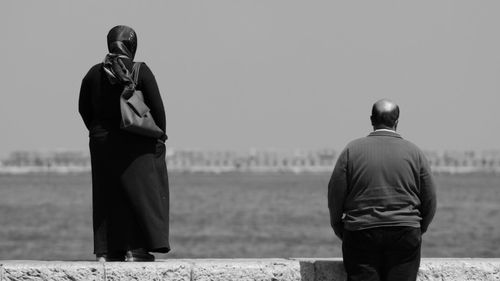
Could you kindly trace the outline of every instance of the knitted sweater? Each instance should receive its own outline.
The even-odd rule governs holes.
[[[397,133],[386,131],[374,131],[369,136],[351,141],[340,154],[329,183],[328,190],[328,202],[332,227],[339,236],[344,228],[352,231],[378,227],[406,226],[420,228],[425,233],[436,211],[436,201],[435,186],[428,162],[420,149],[410,142],[405,140]]]

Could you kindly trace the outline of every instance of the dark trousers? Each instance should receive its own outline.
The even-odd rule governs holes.
[[[417,275],[420,263],[421,241],[421,232],[419,228],[405,227],[382,227],[356,231],[344,230],[342,248],[344,266],[348,276],[347,280],[361,280],[365,281],[372,280],[395,280],[399,281],[410,280],[416,280]]]

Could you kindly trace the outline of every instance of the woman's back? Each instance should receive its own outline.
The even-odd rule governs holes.
[[[127,26],[116,26],[108,33],[108,52],[103,63],[94,65],[88,72],[82,82],[79,101],[79,110],[90,136],[89,144],[92,169],[92,193],[94,244],[94,252],[97,258],[112,261],[124,261],[126,256],[128,261],[151,261],[155,259],[149,252],[167,252],[171,249],[168,241],[169,231],[169,196],[168,177],[165,158],[165,135],[158,139],[128,132],[120,129],[121,118],[120,97],[125,87],[130,86],[134,83],[131,73],[135,52],[137,45],[135,32]],[[148,66],[141,62],[136,89],[141,90],[146,103],[156,124],[165,132],[165,117],[164,108],[155,78]]]
[[[124,87],[123,85],[118,83],[112,84],[105,71],[102,63],[95,65],[91,68],[83,79],[80,94],[79,109],[91,136],[103,132],[119,130],[120,126],[121,115],[119,99]],[[165,132],[165,117],[163,104],[154,75],[145,63],[141,63],[138,80],[137,89],[142,90],[144,96],[145,102],[151,110],[153,118],[158,126]],[[127,69],[131,72],[133,64],[132,60],[123,60]]]

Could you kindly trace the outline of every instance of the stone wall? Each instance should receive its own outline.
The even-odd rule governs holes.
[[[253,281],[327,281],[342,280],[346,278],[341,259],[231,259],[161,260],[149,263],[139,263],[109,262],[105,263],[78,261],[73,262],[55,261],[0,261],[0,280],[18,281],[39,280],[67,281],[86,280],[139,280],[143,281],[158,280],[185,281],[228,281],[232,280]],[[438,280],[442,281],[455,280],[500,280],[500,258],[498,259],[422,259],[418,280]]]

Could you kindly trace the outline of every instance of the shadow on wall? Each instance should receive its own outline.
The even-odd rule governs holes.
[[[346,280],[347,277],[342,263],[342,259],[339,258],[335,259],[322,260],[308,259],[299,259],[301,281],[317,281]]]

